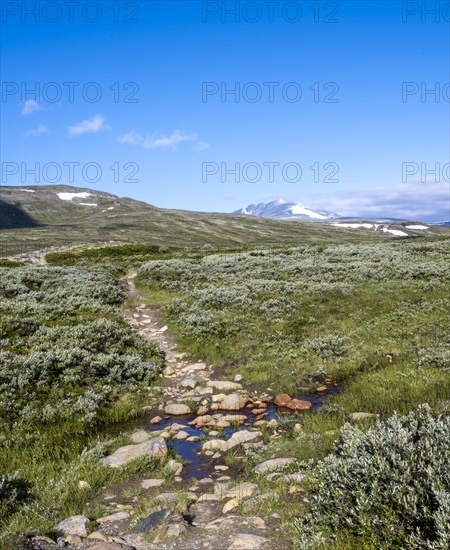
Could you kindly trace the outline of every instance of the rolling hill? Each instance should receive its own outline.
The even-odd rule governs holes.
[[[370,241],[394,237],[388,233],[355,230],[348,227],[337,228],[327,223],[318,224],[299,220],[291,221],[223,213],[209,213],[162,209],[140,201],[86,188],[67,186],[42,186],[8,187],[0,187],[0,255],[6,256],[23,251],[29,251],[78,243],[117,242],[131,242],[183,246],[202,246],[207,244],[217,246],[256,245],[277,245],[293,243],[329,243]],[[448,234],[448,228],[435,226],[430,234]]]

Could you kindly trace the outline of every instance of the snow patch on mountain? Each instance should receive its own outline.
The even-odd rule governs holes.
[[[332,219],[340,216],[332,212],[324,211],[316,211],[300,203],[296,203],[288,202],[281,198],[268,203],[251,204],[232,213],[235,214],[289,220],[304,220],[315,221]]]
[[[84,199],[90,196],[92,196],[92,194],[87,192],[71,193],[67,192],[60,192],[62,193],[57,193],[57,195],[60,200],[67,201],[73,201],[74,198],[82,198]]]
[[[391,229],[384,227],[383,226],[382,231],[386,233],[387,232],[397,236],[408,236],[408,233],[405,232],[400,230]]]
[[[325,215],[314,211],[300,204],[294,204],[294,205],[290,207],[290,210],[293,215],[303,215],[307,216],[311,218],[320,219],[329,219],[330,217],[329,215]]]
[[[378,226],[377,224],[367,223],[333,223],[330,225],[348,228],[364,228],[376,230]]]

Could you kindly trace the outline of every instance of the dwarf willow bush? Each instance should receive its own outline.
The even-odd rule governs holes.
[[[14,425],[36,423],[41,426],[47,423],[70,418],[75,423],[93,425],[121,390],[148,386],[157,376],[157,368],[146,361],[157,356],[157,350],[131,330],[114,309],[126,296],[121,284],[104,269],[90,270],[75,268],[25,267],[27,268],[1,269],[0,274],[0,310],[3,314],[0,329],[0,334],[3,339],[3,350],[0,354],[0,421]]]
[[[347,423],[342,429],[340,437],[336,441],[334,451],[318,464],[312,473],[316,482],[310,499],[310,511],[295,522],[296,541],[301,548],[329,548],[333,540],[342,537],[343,531],[363,540],[370,540],[372,547],[412,549],[424,548],[445,550],[450,547],[450,417],[434,417],[426,404],[404,416],[394,415],[365,433]]]
[[[0,268],[0,545],[3,549],[4,535],[18,542],[20,530],[36,526],[45,530],[67,515],[82,513],[84,503],[111,478],[97,463],[102,452],[97,444],[99,435],[105,424],[127,419],[138,414],[149,385],[157,378],[161,361],[156,344],[149,343],[132,330],[122,317],[119,307],[126,295],[121,283],[107,268],[53,267],[33,267]],[[80,476],[92,482],[93,491],[83,493],[78,487]]]

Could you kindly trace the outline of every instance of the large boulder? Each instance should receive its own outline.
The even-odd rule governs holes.
[[[77,515],[66,518],[53,527],[53,532],[59,537],[65,537],[71,535],[83,537],[87,537],[87,526],[89,522],[89,518],[85,516],[81,515]]]
[[[105,465],[116,468],[123,466],[134,460],[144,456],[148,456],[156,458],[165,458],[167,454],[167,447],[164,438],[160,437],[156,437],[142,443],[135,445],[128,445],[120,448],[110,455],[101,459],[100,462]]]

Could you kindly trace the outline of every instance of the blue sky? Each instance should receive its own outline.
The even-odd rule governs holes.
[[[385,215],[437,221],[449,218],[449,18],[444,2],[436,2],[440,15],[422,13],[423,3],[353,1],[344,2],[261,2],[193,2],[187,1],[79,2],[70,9],[64,1],[56,12],[55,2],[3,2],[2,7],[2,183],[8,185],[35,184],[35,176],[25,172],[40,163],[39,182],[85,186],[139,199],[163,207],[210,211],[231,211],[253,202],[269,201],[279,197],[348,215]],[[238,8],[239,16],[224,13],[222,6]],[[240,93],[220,96],[238,83]],[[438,96],[424,93],[438,84]],[[70,181],[69,163],[73,163],[74,181]],[[238,167],[239,179],[227,172]],[[439,176],[425,172],[438,167]],[[36,5],[39,15],[26,12]],[[36,94],[25,92],[37,86]]]

